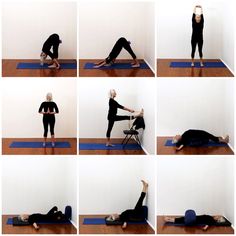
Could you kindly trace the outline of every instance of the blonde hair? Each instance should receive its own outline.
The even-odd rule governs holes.
[[[114,98],[114,94],[116,93],[115,89],[110,89],[109,92],[109,98]]]
[[[52,101],[53,100],[52,97],[52,93],[50,92],[49,91],[46,95],[47,102],[48,101]]]

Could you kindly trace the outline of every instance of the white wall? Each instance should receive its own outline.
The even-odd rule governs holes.
[[[107,57],[118,38],[124,37],[131,42],[131,46],[135,53],[137,58],[146,59],[154,71],[155,65],[154,61],[155,43],[154,27],[155,22],[154,9],[154,4],[149,2],[121,1],[92,1],[85,0],[80,2],[79,9],[79,23],[80,35],[79,42],[80,40],[79,54],[81,59],[99,59]],[[124,49],[118,58],[130,59],[130,56]]]
[[[155,153],[155,109],[156,105],[155,103],[156,99],[155,90],[155,81],[146,79],[142,80],[140,79],[139,83],[137,83],[138,87],[136,97],[137,95],[137,102],[138,106],[136,107],[140,107],[144,109],[145,130],[142,133],[141,137],[141,141],[142,145],[148,153],[153,154]]]
[[[235,1],[231,0],[225,0],[227,1],[223,1],[222,6],[222,32],[222,55],[221,57],[223,60],[234,73],[234,43],[235,39],[234,38],[235,26],[234,22],[235,22],[234,12],[235,14],[234,8],[235,10]]]
[[[158,2],[157,9],[157,58],[191,58],[191,45],[192,23],[192,15],[194,6],[199,4],[203,6],[203,12],[205,21],[204,26],[204,35],[203,58],[210,58],[214,59],[221,58],[221,48],[222,46],[221,41],[222,33],[220,21],[223,20],[219,17],[221,12],[221,5],[220,1],[204,0],[197,1],[195,0],[182,0],[178,1],[166,0],[162,0]],[[199,58],[198,50],[196,51],[195,58]],[[228,49],[231,50],[231,54],[233,54],[233,49]]]
[[[93,157],[87,158],[81,157],[79,164],[79,187],[80,191],[79,195],[80,215],[99,214],[107,214],[118,213],[118,214],[127,209],[133,209],[139,197],[142,190],[142,185],[140,181],[142,179],[146,179],[149,184],[149,192],[144,203],[148,205],[149,211],[149,215],[148,219],[151,225],[155,227],[155,168],[154,159],[148,159],[144,157],[138,157],[134,159],[134,157],[130,156],[126,158],[122,158],[115,156],[111,159],[106,157],[102,157],[98,159]]]
[[[108,122],[107,117],[109,106],[108,104],[109,100],[108,93],[110,89],[114,88],[117,93],[116,101],[122,105],[136,111],[140,111],[142,107],[144,110],[144,118],[146,127],[142,134],[142,145],[147,152],[153,154],[155,151],[155,130],[154,126],[155,122],[154,114],[155,104],[155,99],[154,82],[139,78],[134,80],[132,79],[127,79],[119,78],[119,80],[113,79],[108,80],[104,78],[99,79],[95,79],[83,80],[79,85],[79,105],[80,109],[79,114],[79,134],[80,138],[106,138],[106,133]],[[129,129],[129,121],[117,121],[114,126],[111,134],[111,138],[124,138],[123,130]],[[117,115],[131,115],[133,114],[119,109]]]
[[[158,159],[157,166],[157,215],[183,215],[186,209],[194,209],[197,214],[209,214],[214,215],[218,214],[225,215],[233,224],[234,206],[234,201],[233,197],[234,187],[233,174],[234,162],[234,158],[216,157],[213,162],[212,157],[182,158],[184,157],[176,158],[169,157],[171,158],[164,158]]]
[[[65,79],[57,79],[55,80],[50,78],[40,79],[36,78],[32,79],[9,79],[2,83],[3,88],[2,97],[2,132],[3,138],[39,138],[43,136],[43,130],[42,115],[37,112],[41,103],[46,100],[46,96],[47,92],[52,92],[54,101],[56,102],[59,109],[59,114],[56,114],[55,137],[69,138],[77,136],[76,123],[77,125],[76,114],[77,103],[76,86],[76,80],[67,78]],[[50,131],[47,135],[50,136]]]
[[[157,132],[157,136],[172,136],[178,134],[180,134],[189,129],[200,129],[205,130],[217,136],[229,134],[230,136],[230,145],[234,148],[234,87],[234,80],[225,80],[221,79],[212,81],[211,79],[199,80],[181,80],[169,79],[167,80],[159,80],[157,86],[157,124],[156,128]]]
[[[54,33],[58,33],[62,41],[62,43],[59,48],[59,58],[64,59],[76,59],[77,49],[76,47],[77,43],[77,6],[75,2],[63,2],[33,1],[27,0],[19,1],[4,1],[2,8],[2,50],[2,55],[4,59],[38,59],[42,48],[43,44],[50,35]]]
[[[2,161],[2,214],[21,214],[26,213],[30,214],[35,213],[46,213],[55,205],[64,212],[65,206],[71,204],[73,213],[72,218],[73,223],[77,226],[77,206],[76,187],[77,185],[75,176],[76,170],[76,159],[68,157],[64,158],[48,158],[47,163],[46,163],[43,157],[25,157],[27,156],[19,158],[15,157],[9,159],[5,157]]]

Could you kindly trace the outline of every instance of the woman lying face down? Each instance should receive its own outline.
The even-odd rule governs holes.
[[[185,131],[182,135],[177,135],[172,139],[172,143],[176,144],[176,149],[177,151],[181,150],[185,146],[193,146],[197,147],[208,144],[210,140],[211,141],[217,143],[228,143],[229,141],[229,136],[227,135],[224,137],[218,137],[211,134],[205,131],[201,130],[187,130],[189,131]]]
[[[128,222],[142,222],[146,220],[143,211],[143,201],[146,195],[148,187],[148,183],[147,183],[143,180],[141,180],[143,187],[141,194],[136,205],[134,209],[129,209],[125,211],[120,214],[113,214],[107,217],[106,220],[109,221],[120,221],[122,225],[122,229],[125,229],[127,226]]]
[[[23,214],[18,216],[18,219],[24,222],[26,222],[33,226],[37,231],[39,229],[38,222],[56,222],[54,223],[60,222],[66,219],[65,215],[60,211],[57,210],[59,209],[55,206],[46,214],[37,213],[29,215],[27,214]]]

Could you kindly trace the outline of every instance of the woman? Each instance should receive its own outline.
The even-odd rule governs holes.
[[[44,137],[43,147],[46,147],[46,142],[48,130],[48,126],[50,126],[50,130],[52,143],[52,147],[55,147],[54,129],[55,123],[55,114],[58,114],[59,112],[58,108],[55,102],[52,101],[52,93],[47,93],[46,97],[46,101],[41,104],[38,112],[41,114],[43,114],[43,119],[44,133],[43,137]]]
[[[194,57],[197,44],[198,46],[199,53],[200,59],[200,66],[202,67],[204,66],[203,61],[203,55],[202,51],[203,43],[203,34],[204,20],[202,7],[200,5],[196,5],[194,8],[194,10],[192,18],[192,30],[193,28],[191,42],[192,47],[192,51],[191,55],[192,61],[191,66],[194,67]],[[195,9],[200,8],[201,12],[201,15],[197,14],[197,10]]]
[[[111,89],[109,93],[109,97],[110,97],[109,101],[109,105],[108,118],[107,116],[108,122],[108,126],[106,134],[107,140],[106,146],[115,146],[110,143],[110,137],[113,126],[115,122],[116,121],[129,120],[134,119],[140,116],[143,116],[143,108],[141,111],[138,115],[132,116],[118,116],[117,113],[118,108],[121,109],[134,113],[135,111],[131,109],[125,107],[121,105],[116,101],[115,100],[116,95],[117,95],[115,90],[113,89]]]
[[[147,183],[143,180],[141,180],[143,187],[141,194],[136,205],[134,209],[129,209],[123,212],[119,215],[120,214],[113,214],[108,217],[107,220],[113,221],[118,220],[122,222],[122,227],[124,230],[127,226],[127,223],[130,222],[141,222],[146,220],[144,217],[143,210],[142,205],[143,207],[143,201],[146,195],[148,187],[148,183]]]
[[[227,134],[225,138],[221,137],[217,137],[203,130],[191,130],[191,129],[186,131],[181,135],[176,135],[171,142],[176,144],[176,149],[177,151],[181,150],[184,146],[201,146],[207,144],[208,144],[209,141],[212,141],[216,143],[228,143],[229,141],[229,137]]]
[[[113,48],[108,57],[104,60],[98,63],[93,67],[95,68],[99,68],[103,66],[109,66],[114,63],[115,63],[115,61],[118,56],[123,48],[127,50],[130,55],[131,55],[133,59],[132,66],[134,68],[140,67],[140,65],[137,59],[136,60],[136,56],[133,51],[130,45],[131,43],[128,41],[123,37],[116,42]]]
[[[44,61],[48,55],[49,56],[50,56],[52,60],[51,66],[50,64],[48,67],[49,68],[54,68],[59,69],[60,67],[60,65],[58,61],[58,52],[59,44],[62,43],[61,39],[60,39],[58,34],[54,34],[50,35],[48,39],[47,39],[43,45],[42,51],[40,56],[41,60],[41,65],[43,66]],[[51,51],[51,46],[53,51],[52,53]]]
[[[43,214],[37,213],[29,215],[22,215],[18,216],[19,220],[23,221],[24,222],[28,222],[31,226],[32,224],[34,228],[38,230],[39,229],[38,222],[54,222],[56,223],[62,221],[66,219],[65,215],[60,211],[58,211],[58,209],[55,205],[47,214]]]
[[[208,226],[213,226],[217,224],[217,223],[221,223],[225,222],[225,221],[224,217],[220,216],[201,215],[200,215],[198,216],[196,216],[194,223],[191,224],[192,226],[197,225],[203,225],[203,228],[201,228],[205,231],[210,227]],[[178,224],[185,224],[185,217],[164,217],[164,221],[166,222],[170,222]]]

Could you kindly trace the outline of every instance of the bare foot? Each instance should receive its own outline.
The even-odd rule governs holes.
[[[112,143],[108,143],[107,142],[106,147],[114,147],[116,145],[110,144]]]
[[[174,218],[172,217],[165,216],[164,219],[165,222],[174,222]]]
[[[204,67],[204,65],[202,61],[200,64],[201,67]]]
[[[191,66],[192,67],[194,67],[194,63],[192,61]]]
[[[225,139],[224,137],[220,137],[219,140],[220,142],[225,143],[229,143],[229,135],[226,135]]]

